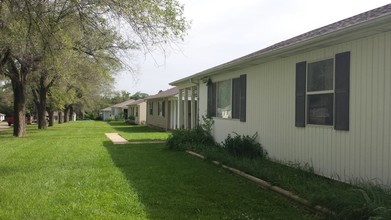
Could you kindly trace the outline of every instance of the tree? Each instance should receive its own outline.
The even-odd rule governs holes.
[[[143,93],[139,91],[137,92],[130,97],[130,98],[135,100],[142,99],[143,99],[149,96],[147,93]]]
[[[56,50],[74,51],[91,58],[115,62],[120,61],[120,55],[126,51],[140,49],[148,51],[161,47],[165,44],[178,40],[182,40],[188,28],[188,24],[183,16],[183,7],[175,0],[144,0],[136,1],[122,0],[80,1],[58,0],[54,1],[48,0],[35,1],[25,0],[16,1],[12,0],[0,0],[0,63],[1,73],[5,75],[11,79],[14,96],[14,113],[15,119],[14,136],[25,136],[25,118],[26,86],[32,73],[44,73],[54,65],[42,66],[43,60],[49,60],[57,55]],[[121,23],[121,30],[126,29],[129,34],[124,37],[116,25]],[[53,71],[55,76],[60,72]]]

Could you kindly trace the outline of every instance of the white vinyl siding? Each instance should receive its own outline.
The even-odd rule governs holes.
[[[211,76],[213,81],[219,81],[237,77],[244,71],[247,75],[247,123],[240,123],[234,120],[223,120],[215,117],[214,134],[217,142],[224,140],[228,134],[234,132],[251,135],[258,131],[258,140],[266,149],[271,157],[287,162],[295,162],[306,163],[314,167],[317,173],[345,181],[358,177],[368,180],[376,179],[385,184],[391,184],[391,69],[391,32],[383,33],[345,43],[291,56],[239,70]],[[345,51],[351,51],[350,76],[350,122],[349,131],[338,131],[329,126],[308,125],[304,128],[295,128],[295,64],[304,60],[320,60]],[[205,84],[200,84],[200,114],[206,114],[207,88]]]

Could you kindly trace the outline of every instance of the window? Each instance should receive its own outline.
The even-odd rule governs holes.
[[[247,121],[246,120],[246,75],[242,75],[238,78],[237,78],[216,82],[217,83],[208,82],[208,115],[212,117],[217,117],[229,119],[231,118],[238,119],[243,122]]]
[[[329,125],[334,125],[335,130],[349,130],[349,99],[350,77],[350,51],[341,53],[335,55],[335,58],[309,63],[305,61],[296,64],[296,89],[295,112],[295,127],[305,127],[306,124]]]
[[[152,115],[153,115],[153,102],[151,101],[152,102],[148,102],[149,108],[149,114]]]
[[[133,116],[134,116],[134,107],[130,107],[130,115]]]
[[[231,104],[232,98],[231,99],[232,91],[232,81],[230,80],[224,80],[226,81],[217,82],[216,86],[217,94],[216,104],[217,103],[216,109],[217,107],[216,112],[217,112],[216,117],[225,118],[232,118],[232,102]]]
[[[307,81],[307,101],[308,105],[307,112],[307,124],[329,125],[333,125],[334,97],[334,88],[333,84],[334,76],[334,59],[329,59],[325,60],[311,63],[308,64]]]
[[[159,101],[158,104],[158,115],[164,117],[165,115],[165,101]]]
[[[135,107],[135,116],[138,117],[138,107]]]

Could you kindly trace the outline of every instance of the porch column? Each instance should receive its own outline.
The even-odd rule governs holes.
[[[174,121],[174,127],[172,128],[177,129],[178,129],[179,125],[178,127],[178,100],[177,100],[173,102],[174,112],[174,119],[173,117]]]
[[[188,88],[185,88],[184,91],[184,128],[187,129],[188,129],[188,125],[189,121],[188,118],[189,118],[188,99]]]
[[[191,129],[195,128],[195,90],[193,85],[191,88],[191,113],[190,111],[191,119]]]
[[[183,112],[184,108],[183,107],[183,100],[182,102],[183,96],[183,91],[181,88],[179,91],[179,96],[178,103],[179,107],[178,118],[178,128],[180,129],[184,126],[182,126],[184,121]]]
[[[177,119],[176,121],[177,117],[177,105],[175,104],[177,101],[178,100],[173,100],[169,103],[171,103],[170,106],[171,111],[170,112],[171,127],[169,128],[174,129],[178,128],[177,127]]]
[[[197,85],[196,87],[195,85],[196,93],[195,95],[196,99],[195,114],[195,121],[196,125],[199,125],[199,106],[200,102],[199,99],[200,101],[199,92],[199,85]]]

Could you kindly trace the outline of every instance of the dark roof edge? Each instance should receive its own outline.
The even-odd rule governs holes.
[[[156,99],[161,98],[169,97],[177,95],[179,92],[178,88],[176,87],[172,87],[174,88],[171,88],[156,94],[148,97],[144,98],[144,100]]]

